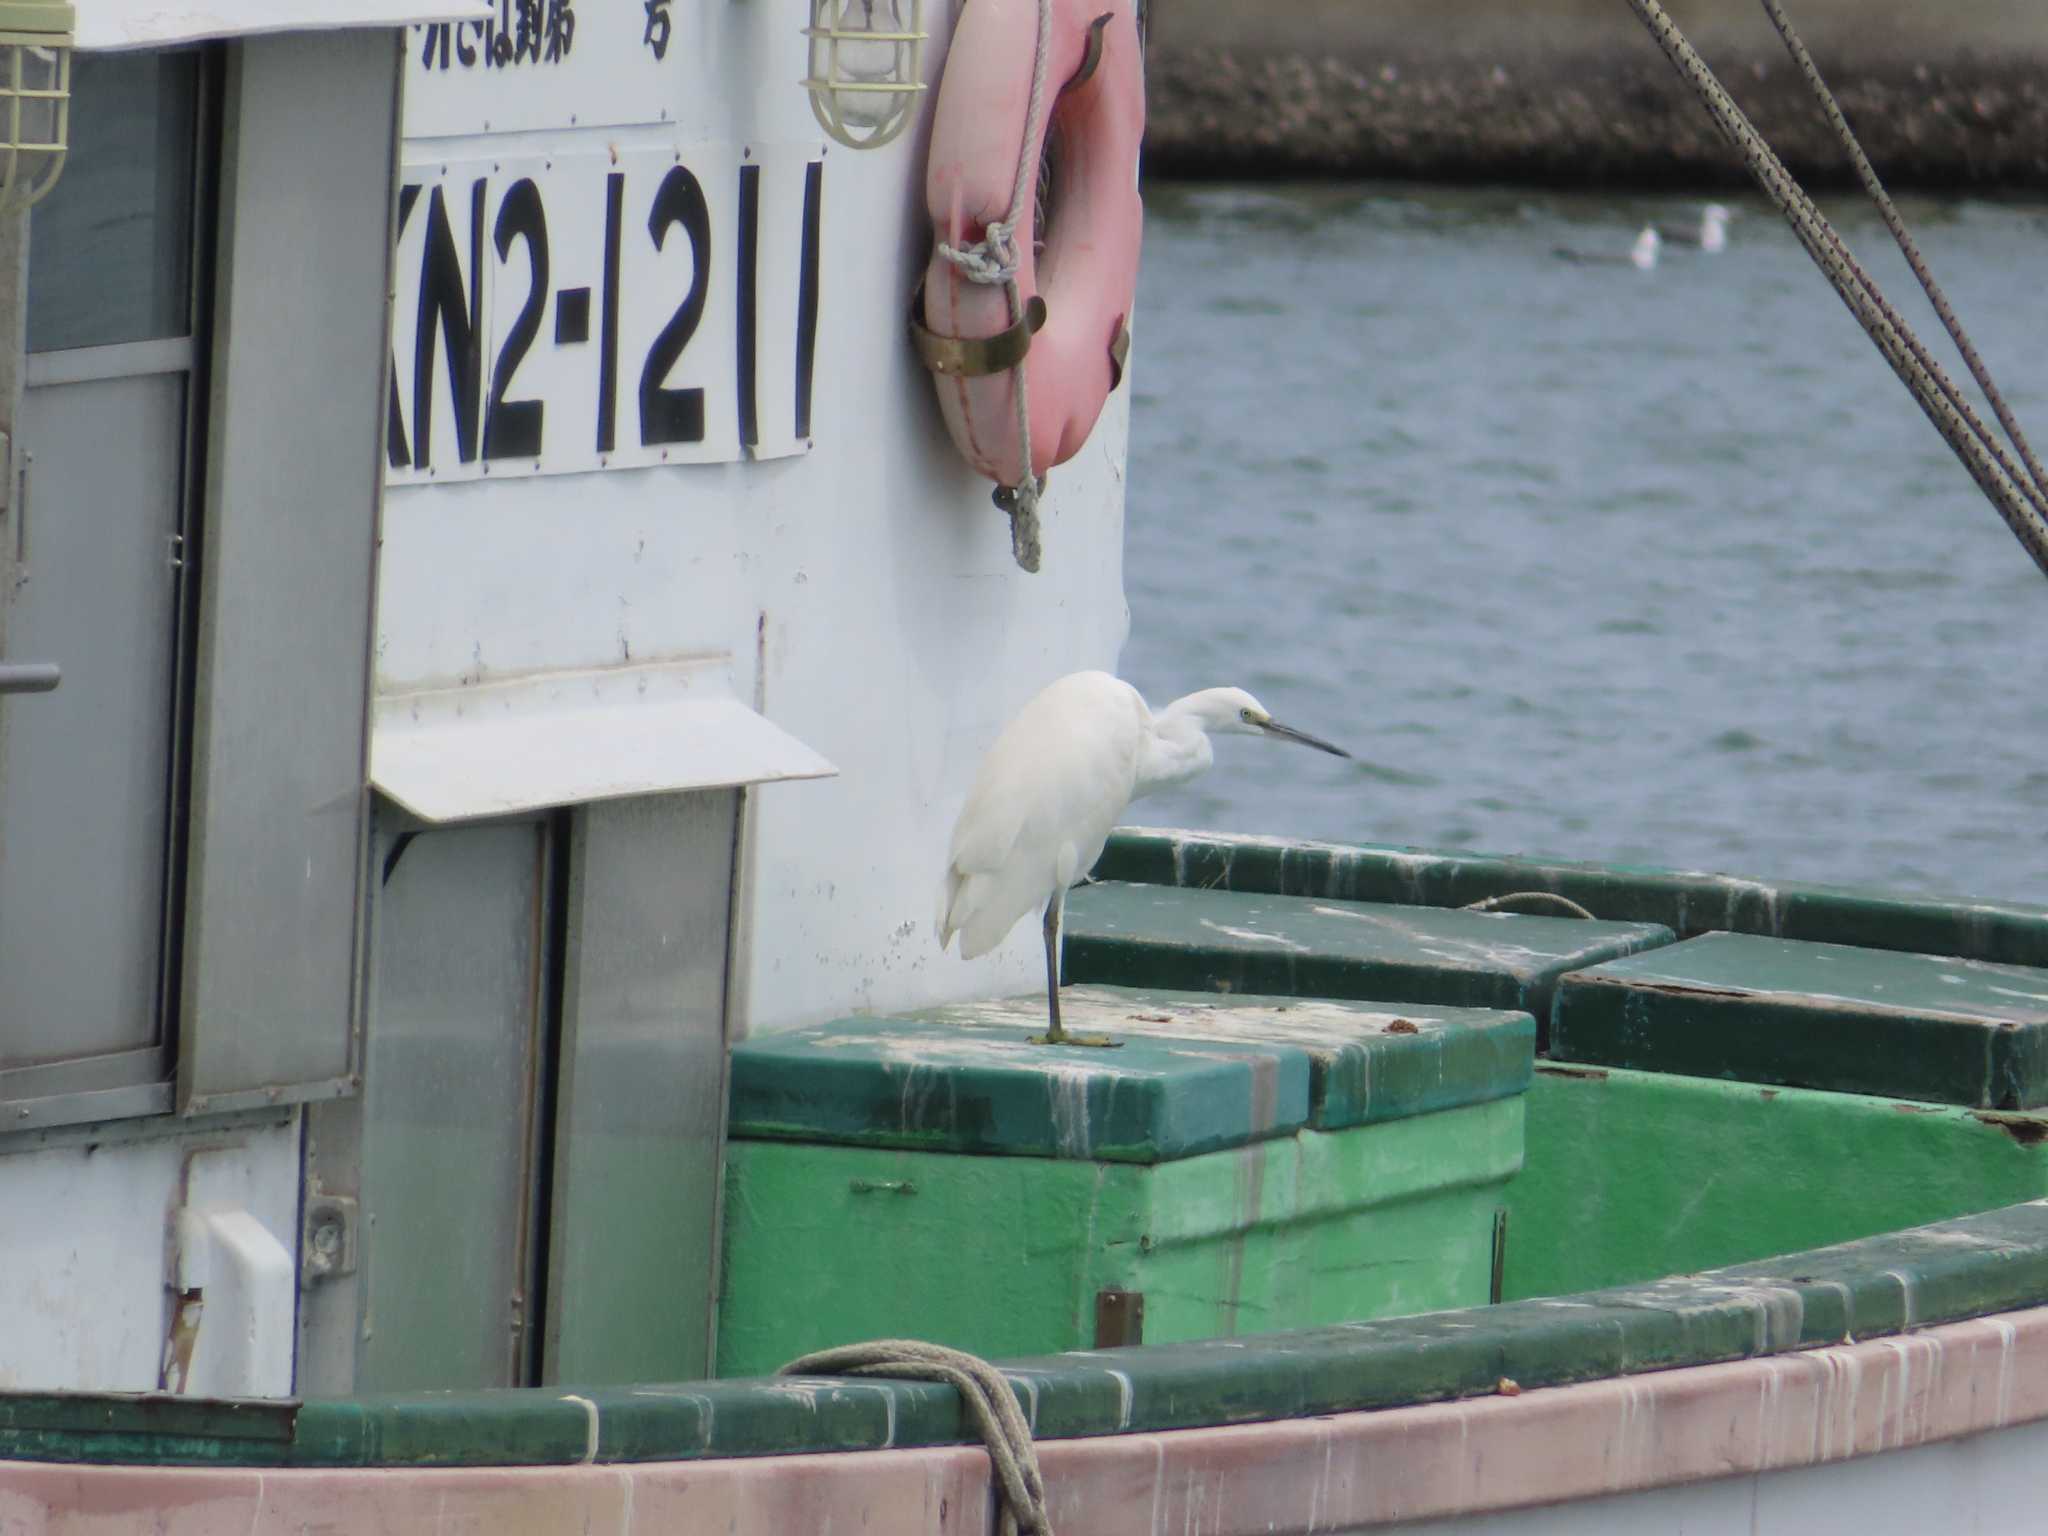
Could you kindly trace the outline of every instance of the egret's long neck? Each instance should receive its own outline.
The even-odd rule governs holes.
[[[1170,703],[1154,715],[1139,758],[1134,799],[1157,790],[1182,784],[1204,773],[1213,763],[1213,750],[1200,719],[1185,708],[1192,696]]]

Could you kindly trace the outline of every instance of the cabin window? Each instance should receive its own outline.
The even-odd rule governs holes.
[[[28,222],[25,383],[18,416],[17,473],[1,553],[11,568],[0,592],[7,660],[57,662],[63,677],[55,692],[0,698],[0,972],[7,1000],[0,1026],[0,1092],[6,1128],[167,1108],[179,890],[174,877],[190,591],[186,558],[194,510],[193,447],[203,433],[196,246],[218,145],[207,124],[218,83],[217,55],[192,51],[79,57],[74,72],[74,144],[61,180]]]
[[[16,336],[0,304],[0,349],[25,359],[13,447],[22,478],[0,513],[0,659],[60,665],[55,692],[0,695],[0,1132],[145,1114],[221,1112],[352,1092],[368,800],[365,773],[372,583],[379,507],[399,55],[387,30],[258,37],[222,46],[82,56],[75,63],[71,155],[59,185],[26,221],[27,331]],[[0,225],[0,259],[22,241]]]
[[[74,64],[73,145],[56,189],[33,212],[27,319],[27,350],[36,353],[192,336],[194,251],[200,148],[200,110],[207,55],[192,51],[81,55]]]

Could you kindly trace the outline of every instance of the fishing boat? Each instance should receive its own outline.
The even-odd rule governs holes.
[[[103,1533],[338,1530],[1326,1532],[1435,1520],[1456,1531],[2001,1527],[2023,1522],[2048,1436],[2048,909],[1521,858],[1126,827],[1066,905],[1063,1008],[1116,1047],[1048,1049],[1035,935],[966,964],[937,948],[931,891],[979,753],[1045,679],[1114,662],[1127,626],[1121,574],[1143,15],[1129,0],[686,4],[678,0],[83,1],[0,13],[3,431],[0,699],[0,1531]],[[933,1376],[910,1345],[782,1369],[834,1347],[907,1339],[961,1352]]]

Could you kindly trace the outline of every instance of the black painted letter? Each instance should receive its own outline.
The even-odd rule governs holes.
[[[708,208],[700,184],[687,167],[677,164],[664,177],[649,214],[648,229],[657,250],[661,250],[668,228],[681,223],[690,244],[694,272],[688,293],[655,340],[643,367],[640,384],[641,444],[646,445],[699,442],[704,439],[704,404],[702,388],[667,389],[662,385],[702,319],[707,297],[711,245]]]
[[[537,334],[549,287],[549,260],[545,212],[536,183],[530,178],[521,178],[507,191],[494,227],[494,241],[501,264],[508,256],[513,240],[525,240],[531,266],[531,280],[526,300],[508,333],[494,369],[490,401],[484,427],[483,454],[486,460],[511,457],[538,458],[542,446],[544,402],[537,400],[507,401],[504,393]]]

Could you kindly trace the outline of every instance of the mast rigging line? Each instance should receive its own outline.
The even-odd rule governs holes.
[[[1766,196],[1782,213],[1797,238],[2037,566],[2048,575],[2048,478],[1906,229],[1779,0],[1760,0],[1850,157],[1859,177],[2013,446],[2010,454],[1877,286],[1657,0],[1627,0],[1681,77],[1689,83]]]

